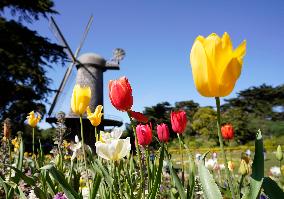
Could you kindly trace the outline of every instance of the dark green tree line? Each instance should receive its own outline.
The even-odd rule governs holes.
[[[30,23],[40,19],[46,18],[48,14],[53,14],[57,13],[54,9],[54,3],[50,0],[35,0],[31,1],[17,0],[1,0],[0,4],[0,67],[1,71],[0,76],[0,122],[8,117],[13,121],[15,130],[23,129],[23,124],[27,114],[32,110],[38,111],[44,115],[46,111],[44,103],[47,102],[47,97],[52,91],[49,87],[52,80],[46,76],[46,71],[48,67],[52,67],[51,64],[59,62],[63,62],[66,57],[62,47],[49,41],[48,39],[41,36],[35,31],[29,29],[24,23]],[[9,20],[6,16],[10,13],[13,19]]]

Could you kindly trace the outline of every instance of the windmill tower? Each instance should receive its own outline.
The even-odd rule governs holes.
[[[66,51],[70,59],[71,63],[67,69],[62,80],[60,85],[56,93],[53,101],[50,107],[46,121],[50,123],[56,123],[56,112],[54,109],[62,96],[65,88],[68,81],[70,81],[70,76],[75,67],[77,68],[75,82],[77,84],[90,86],[92,93],[90,104],[91,109],[93,112],[97,105],[103,105],[103,73],[109,70],[119,70],[119,65],[120,61],[124,58],[125,54],[123,49],[118,48],[113,51],[113,58],[108,61],[101,56],[95,53],[85,53],[78,57],[91,25],[93,20],[93,16],[91,16],[89,20],[80,43],[75,53],[72,52],[70,47],[55,21],[51,16],[50,22],[51,28],[55,34],[57,38]],[[65,123],[68,129],[72,132],[78,134],[80,131],[80,125],[78,117],[72,113],[70,107],[66,114],[66,118]],[[84,129],[85,139],[87,144],[94,147],[95,141],[94,132],[94,128],[86,118],[83,118]],[[120,118],[110,117],[104,114],[101,125],[99,126],[99,130],[103,130],[105,126],[120,126],[123,124]]]

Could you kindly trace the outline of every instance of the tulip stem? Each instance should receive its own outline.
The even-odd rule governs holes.
[[[151,186],[152,184],[151,179],[152,181],[151,177],[152,178],[150,167],[149,156],[149,146],[147,146],[146,153],[146,162],[147,166],[148,178],[148,190],[151,190]]]
[[[236,199],[236,198],[232,181],[228,167],[228,162],[226,156],[225,149],[224,151],[223,139],[221,133],[221,122],[220,105],[220,99],[219,97],[215,97],[217,110],[217,129],[221,151],[224,161],[225,166],[225,170],[226,176],[229,186],[232,195],[232,199]]]
[[[141,178],[140,179],[141,189],[139,190],[143,189],[143,193],[142,191],[143,197],[141,198],[145,198],[144,180],[143,175],[142,161],[140,153],[139,144],[138,146],[138,141],[136,133],[136,130],[134,126],[134,123],[129,112],[128,111],[128,116],[129,116],[132,127],[134,132],[135,142],[136,147],[137,151],[138,161],[140,169],[140,174]]]
[[[90,191],[89,176],[87,166],[86,154],[85,150],[84,141],[83,126],[82,115],[80,115],[80,118],[81,132],[82,148],[84,161],[85,170],[86,170],[87,177],[86,181],[87,179],[86,185],[87,183],[89,193],[90,195]]]
[[[32,129],[32,150],[33,154],[32,152],[32,157],[34,157],[34,142],[35,144],[34,139],[35,139],[34,136],[35,138],[34,134],[35,136],[35,131],[33,127]]]
[[[97,127],[95,125],[95,141],[96,143],[99,139],[97,132]]]
[[[7,141],[9,153],[9,164],[11,167],[12,163],[11,149],[10,143],[10,140],[11,139],[7,138],[8,141]],[[9,174],[9,181],[11,177],[11,169],[10,167]]]
[[[241,197],[241,190],[243,182],[245,175],[241,175],[241,177],[239,185],[239,197]]]
[[[182,147],[182,142],[179,134],[176,135],[178,135],[179,143],[179,148],[181,156],[182,166],[182,184],[184,185],[185,180],[184,171],[184,161]]]

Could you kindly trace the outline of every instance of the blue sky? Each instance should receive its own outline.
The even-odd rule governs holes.
[[[194,87],[189,60],[189,53],[195,38],[199,35],[206,36],[213,32],[222,35],[225,31],[229,33],[235,47],[240,44],[242,40],[247,39],[247,53],[244,61],[242,73],[233,92],[227,98],[234,97],[238,91],[265,83],[275,85],[283,84],[284,64],[284,1],[267,1],[263,0],[251,1],[197,1],[181,0],[177,1],[169,0],[147,0],[142,1],[126,0],[105,0],[63,1],[55,0],[55,9],[61,14],[54,16],[72,49],[76,49],[80,40],[83,30],[91,14],[94,14],[94,21],[83,49],[80,53],[95,52],[106,58],[111,58],[113,49],[119,47],[126,51],[126,58],[121,62],[121,71],[109,71],[104,74],[105,90],[104,106],[106,114],[116,115],[123,118],[125,122],[128,121],[125,113],[120,112],[113,108],[108,97],[107,84],[109,80],[124,76],[128,77],[133,88],[134,104],[134,110],[142,111],[145,106],[152,106],[159,102],[166,101],[173,103],[177,101],[193,99],[203,105],[214,105],[214,99],[201,97]],[[29,26],[56,43],[56,41],[48,26],[48,20],[41,20]],[[57,88],[66,68],[59,65],[46,73],[53,81],[52,88]]]

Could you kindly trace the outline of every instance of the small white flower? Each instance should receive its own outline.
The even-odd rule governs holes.
[[[219,164],[219,166],[220,170],[224,170],[225,169],[225,165],[223,164]]]
[[[80,142],[78,137],[76,134],[75,139],[75,144],[71,145],[70,148],[73,152],[71,159],[72,160],[73,160],[77,157],[82,154],[82,149],[81,151],[82,146],[81,142]]]
[[[82,193],[83,199],[88,199],[89,197],[89,191],[88,187],[83,187],[82,189]]]
[[[196,160],[200,160],[202,155],[199,153],[198,152],[195,156]]]
[[[274,166],[270,168],[270,172],[273,176],[277,177],[281,175],[280,167]]]
[[[216,159],[210,159],[212,158],[208,159],[209,160],[205,161],[205,167],[209,169],[210,170],[214,169],[215,165],[216,167],[217,161]]]
[[[28,197],[30,199],[39,199],[34,192],[34,190],[32,189],[29,194]]]
[[[75,143],[79,143],[79,139],[77,135],[75,137]]]

